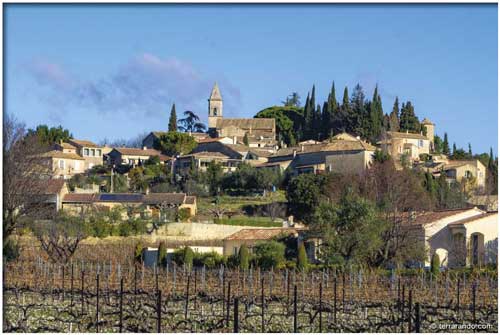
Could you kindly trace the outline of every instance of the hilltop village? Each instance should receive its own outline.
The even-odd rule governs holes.
[[[224,100],[219,86],[215,84],[208,98],[208,128],[194,112],[186,111],[180,120],[173,105],[168,127],[153,130],[143,138],[141,144],[129,147],[95,143],[87,139],[75,139],[68,133],[57,139],[45,140],[46,149],[29,157],[43,168],[42,179],[45,183],[38,192],[43,195],[43,220],[59,220],[62,214],[80,218],[92,227],[84,235],[105,239],[112,235],[140,241],[143,262],[154,264],[158,254],[157,241],[168,241],[168,252],[191,249],[200,254],[208,252],[238,260],[243,246],[252,252],[258,244],[292,238],[295,252],[287,253],[275,265],[286,266],[298,263],[297,250],[304,249],[310,264],[321,264],[337,254],[340,263],[354,260],[379,265],[430,266],[434,258],[443,268],[496,263],[497,228],[496,159],[492,154],[476,155],[449,145],[447,135],[442,140],[436,133],[437,125],[427,118],[420,121],[415,115],[410,101],[400,108],[397,100],[392,114],[384,114],[377,90],[371,102],[359,96],[361,90],[358,84],[350,101],[345,88],[343,104],[336,102],[334,87],[323,107],[315,104],[314,88],[302,108],[297,93],[289,97],[283,106],[270,107],[247,119],[225,117]],[[339,230],[331,236],[341,211],[356,208],[366,209],[356,214],[345,233],[369,228],[377,237],[360,231],[355,244],[347,247]],[[51,137],[41,128],[27,133],[27,137]],[[376,250],[385,246],[391,251],[382,255]],[[370,245],[362,252],[355,249],[364,244]],[[384,225],[376,223],[375,217],[384,219]],[[386,235],[397,227],[398,234]]]

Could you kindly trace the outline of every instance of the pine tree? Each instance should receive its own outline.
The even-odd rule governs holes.
[[[443,141],[442,146],[442,153],[447,156],[451,155],[450,154],[450,149],[448,140],[448,136],[446,132],[445,132]]]
[[[177,130],[177,117],[176,115],[175,102],[172,107],[169,121],[168,130],[170,132],[176,132]]]
[[[364,130],[363,127],[363,122],[365,115],[365,96],[362,88],[359,82],[355,87],[351,99],[351,103],[352,107],[351,112],[348,116],[348,127],[349,127],[348,131],[353,133],[357,135],[363,135]]]
[[[391,114],[390,112],[389,121],[389,130],[395,132],[399,132],[400,128],[400,124],[399,115],[400,111],[399,110],[399,104],[398,97],[396,97],[393,107]]]
[[[402,105],[400,117],[400,131],[406,131],[414,133],[419,133],[421,130],[421,126],[420,122],[416,116],[412,105],[410,101],[406,102],[408,103]]]

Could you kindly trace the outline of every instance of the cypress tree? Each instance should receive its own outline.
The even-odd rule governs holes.
[[[434,276],[435,278],[440,272],[440,259],[438,254],[436,253],[434,253],[433,257],[432,255],[431,266],[431,272]]]
[[[249,146],[248,132],[247,134],[246,132],[243,138],[243,141],[244,145]]]
[[[336,121],[336,117],[338,117],[338,104],[336,99],[335,86],[334,81],[332,84],[331,90],[328,96],[327,102],[325,104],[323,108],[323,117],[322,119],[323,125],[324,139],[332,136],[335,131],[336,133],[335,125]],[[326,104],[326,109],[324,108]]]
[[[175,103],[174,103],[171,110],[169,122],[168,129],[169,132],[176,132],[177,130],[177,118],[176,114]]]
[[[321,115],[321,107],[318,103],[316,110],[314,114],[314,119],[312,133],[314,141],[315,140],[320,140],[321,138],[324,134],[320,133],[322,132],[322,128],[321,121],[322,120]]]
[[[336,123],[335,129],[338,133],[350,131],[349,126],[349,117],[351,113],[351,105],[349,99],[348,90],[347,85],[344,89],[342,104],[340,108],[340,112],[338,116],[336,116],[335,121],[335,125]]]
[[[493,151],[492,147],[490,147],[490,151],[488,164],[488,168],[491,172],[493,170],[494,166],[494,160]]]
[[[369,128],[368,134],[371,140],[374,141],[379,137],[382,131],[383,121],[383,113],[380,96],[378,93],[378,84],[375,88],[372,100],[369,111],[370,111],[370,120],[369,124],[370,130]]]
[[[136,262],[141,263],[142,261],[142,254],[143,246],[141,242],[140,241],[136,243],[134,254],[134,258]]]
[[[303,123],[302,132],[302,136],[301,141],[309,139],[312,120],[313,115],[312,114],[313,112],[310,107],[310,97],[309,92],[306,99],[306,102],[304,108]]]
[[[457,151],[456,145],[457,144],[453,143],[453,147],[452,156],[455,156]]]
[[[391,114],[390,112],[389,121],[389,130],[395,132],[399,132],[400,128],[399,111],[399,104],[398,97],[396,97],[393,107]]]
[[[239,262],[239,266],[241,270],[248,270],[249,266],[250,260],[248,247],[244,244],[240,247],[240,249],[238,255]]]
[[[308,265],[308,261],[306,252],[305,248],[304,243],[300,243],[298,248],[297,261],[297,267],[300,271],[304,271],[307,270]]]
[[[468,144],[468,152],[469,158],[472,158],[473,155],[472,152],[471,144],[469,142]]]
[[[165,244],[164,242],[160,242],[158,249],[157,260],[157,266],[159,267],[163,266],[163,267],[167,265],[167,254]]]
[[[446,132],[445,132],[443,141],[442,146],[442,153],[447,156],[451,155],[450,154],[450,149],[448,140],[448,136]]]

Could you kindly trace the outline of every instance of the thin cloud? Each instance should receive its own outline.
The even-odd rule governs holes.
[[[169,58],[162,58],[148,53],[144,53],[133,58],[122,65],[115,71],[93,81],[71,75],[59,64],[47,61],[37,60],[27,64],[25,68],[35,81],[39,85],[49,89],[40,91],[40,98],[42,102],[51,104],[52,100],[60,108],[81,107],[87,109],[94,109],[104,113],[123,113],[139,117],[146,116],[164,115],[174,101],[180,110],[190,109],[203,115],[206,108],[206,102],[213,84],[218,79],[205,76],[189,63],[173,57]],[[228,105],[237,108],[241,102],[240,90],[225,79],[219,81],[224,91],[224,97]]]

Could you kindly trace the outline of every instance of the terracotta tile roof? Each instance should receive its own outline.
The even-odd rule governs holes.
[[[266,150],[260,150],[252,148],[248,150],[250,151],[249,152],[253,153],[258,156],[261,157],[269,157],[274,154]]]
[[[470,164],[475,166],[477,161],[475,160],[449,160],[448,162],[444,164],[444,169],[453,168],[454,168]]]
[[[225,144],[226,146],[239,153],[240,152],[247,152],[251,149],[248,146],[239,144]]]
[[[400,132],[396,132],[386,131],[387,135],[392,138],[398,138],[413,139],[417,139],[428,140],[427,137],[421,134],[412,133]]]
[[[96,198],[96,194],[76,193],[69,193],[71,194],[66,194],[63,198],[63,202],[66,203],[90,203],[94,202]]]
[[[63,179],[49,179],[48,182],[46,192],[46,194],[58,194],[62,189],[65,184],[65,180]]]
[[[234,119],[222,118],[217,120],[217,129],[233,126],[243,129],[249,129],[256,130],[263,129],[271,131],[275,130],[275,118],[262,118],[240,119]]]
[[[160,156],[162,155],[160,151],[154,149],[150,149],[132,148],[123,147],[121,148],[114,148],[114,151],[115,150],[123,155],[142,156]],[[169,156],[164,156],[167,157]]]
[[[132,193],[96,193],[92,194],[80,193],[71,193],[65,195],[63,199],[63,203],[88,203],[105,202],[128,203],[142,203],[151,205],[156,204],[168,203],[169,204],[180,205],[185,203],[187,197],[185,193],[152,193],[148,194]],[[189,200],[195,202],[195,198],[193,195]]]
[[[185,204],[195,204],[196,202],[196,196],[186,196],[185,200]]]
[[[267,229],[243,229],[225,238],[225,240],[266,240],[271,239],[281,234],[287,234],[295,235],[298,233],[297,229],[291,228],[271,228]]]
[[[200,151],[202,152],[198,152],[185,156],[203,157],[213,157],[224,158],[226,159],[230,157],[220,152],[216,152]]]
[[[99,148],[102,147],[90,141],[84,140],[70,139],[69,142],[75,145],[83,147],[83,146],[88,147],[95,147]]]
[[[72,153],[65,153],[61,151],[57,150],[53,150],[48,152],[47,152],[40,155],[40,157],[60,158],[63,159],[83,160],[85,159],[76,154]]]
[[[454,222],[448,225],[451,226],[458,226],[467,224],[490,216],[497,215],[498,215],[498,212],[489,212],[491,213],[486,213],[480,214]]]
[[[422,122],[423,125],[434,125],[428,118],[424,118]]]
[[[413,225],[423,225],[438,221],[455,215],[464,213],[468,211],[471,211],[472,207],[470,208],[435,211],[416,213],[415,218],[411,218],[411,213],[405,213],[404,215],[400,216],[408,221],[406,223]]]
[[[220,142],[223,138],[224,139],[228,137],[221,137],[219,138],[202,138],[197,141],[199,144],[206,143]]]
[[[76,149],[76,147],[75,146],[71,144],[66,142],[61,142],[63,143],[56,143],[55,146],[58,147],[62,147],[64,149]]]

